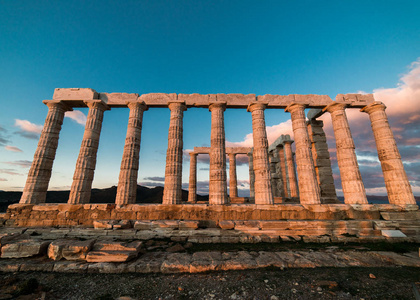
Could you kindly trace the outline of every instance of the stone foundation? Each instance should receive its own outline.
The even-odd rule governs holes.
[[[288,204],[268,205],[242,204],[220,205],[192,204],[167,205],[159,204],[133,204],[118,206],[114,204],[13,204],[8,207],[7,212],[2,216],[5,226],[24,227],[50,227],[54,226],[67,227],[77,226],[92,227],[94,222],[99,220],[189,220],[210,221],[217,224],[224,220],[247,221],[309,220],[416,220],[420,219],[420,212],[417,205],[413,205],[404,207],[386,204],[370,205],[331,204],[313,205]]]

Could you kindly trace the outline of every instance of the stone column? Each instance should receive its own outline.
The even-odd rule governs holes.
[[[228,203],[227,194],[226,171],[226,155],[225,142],[224,119],[224,112],[226,108],[226,103],[212,103],[209,107],[211,114],[211,142],[210,157],[209,200],[209,204],[214,205],[220,205]]]
[[[116,199],[116,204],[136,204],[137,181],[138,179],[139,159],[143,113],[148,107],[142,102],[132,102],[127,104],[130,110],[128,125],[120,171]]]
[[[163,198],[163,204],[180,204],[182,200],[182,166],[183,144],[183,113],[186,109],[185,103],[173,102],[168,105],[171,112],[170,123],[168,135],[168,146],[166,158],[165,178]]]
[[[296,146],[296,159],[300,200],[301,204],[320,204],[320,191],[315,172],[313,159],[311,151],[311,145],[308,134],[304,110],[306,105],[293,103],[286,108],[286,111],[291,113],[292,124]]]
[[[293,142],[294,141],[290,140],[288,141],[284,141],[284,151],[287,170],[287,180],[289,192],[289,197],[295,198],[299,197],[298,191],[298,187],[296,175],[292,149],[291,146]]]
[[[230,155],[229,153],[229,170],[230,190],[230,196],[231,198],[238,197],[237,183],[236,164],[236,155],[235,153],[231,153]]]
[[[254,190],[255,184],[255,175],[253,167],[253,154],[252,152],[247,154],[249,159],[249,182],[250,194],[250,198],[254,198],[255,196],[255,188]]]
[[[251,103],[247,109],[252,115],[253,137],[253,164],[255,175],[255,204],[274,204],[271,186],[271,178],[268,154],[268,145],[264,114],[265,104],[259,103]]]
[[[84,134],[78,158],[77,160],[68,202],[70,204],[89,203],[91,195],[91,190],[96,164],[97,153],[103,118],[104,111],[109,109],[108,106],[99,100],[86,102],[86,104],[89,108]]]
[[[270,169],[271,177],[271,184],[273,197],[280,197],[280,186],[279,181],[280,177],[278,173],[277,167],[278,163],[278,158],[274,153],[275,150],[269,152]]]
[[[347,105],[343,103],[332,103],[323,109],[327,111],[331,114],[333,128],[336,141],[337,161],[341,178],[345,204],[366,204],[368,203],[365,190],[355,152],[355,147],[345,110]]]
[[[193,203],[197,202],[197,185],[196,187],[197,181],[197,171],[196,173],[197,167],[197,153],[191,152],[190,153],[190,166],[189,183],[189,187],[188,202]]]
[[[325,133],[323,129],[323,121],[313,119],[307,122],[308,130],[309,137],[312,144],[312,154],[317,178],[320,189],[321,203],[339,203],[336,193],[333,176],[329,152]]]
[[[386,106],[381,102],[376,101],[360,110],[367,113],[368,112],[377,148],[378,155],[381,165],[390,204],[405,206],[406,205],[415,205],[416,203],[408,178],[404,169],[400,154],[396,144],[396,142],[389,124],[387,116],[385,112]]]
[[[72,109],[61,102],[53,101],[46,101],[45,103],[49,109],[34,157],[20,201],[20,203],[31,204],[45,203],[47,192],[52,170],[53,162],[55,158],[57,146],[58,146],[59,135],[63,121],[65,112]]]
[[[285,158],[284,147],[277,147],[279,160],[280,162],[281,174],[283,186],[283,197],[289,197],[290,193],[288,190],[291,189],[288,187],[287,178],[286,167]]]

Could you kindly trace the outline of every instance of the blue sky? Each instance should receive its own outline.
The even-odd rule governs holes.
[[[0,81],[2,88],[0,118],[0,190],[22,190],[37,143],[39,129],[43,124],[48,108],[40,101],[51,98],[55,88],[88,87],[101,92],[162,93],[189,93],[320,94],[327,94],[334,99],[336,94],[362,91],[378,93],[379,100],[390,99],[388,105],[390,120],[400,133],[399,145],[415,192],[420,195],[420,179],[417,171],[420,166],[419,149],[420,141],[412,140],[404,145],[406,139],[420,137],[418,130],[420,109],[418,64],[420,41],[420,1],[0,1]],[[163,177],[169,120],[169,109],[151,109],[144,114],[139,181],[150,185],[161,184],[158,177]],[[114,109],[105,113],[94,186],[105,187],[117,184],[129,109]],[[50,189],[69,189],[84,129],[73,119],[65,118],[50,185]],[[385,194],[373,144],[366,145],[365,141],[372,138],[367,129],[355,121],[351,124],[361,164],[362,176],[372,193]],[[205,109],[191,109],[185,112],[184,150],[210,144],[210,112]],[[227,110],[225,114],[226,138],[230,143],[247,144],[247,134],[252,132],[251,115],[244,110]],[[266,122],[275,136],[288,128],[289,115],[280,110],[266,110]],[[198,174],[204,193],[208,177],[206,159],[202,156]],[[243,164],[238,167],[238,178],[244,185],[240,193],[245,196],[248,166]],[[404,103],[405,110],[393,115],[390,110],[399,111],[396,102],[411,99],[409,103]],[[328,141],[333,158],[333,167],[337,178],[338,170],[334,163],[334,143],[331,137]],[[185,160],[183,182],[188,183],[189,162]],[[401,122],[408,117],[414,117],[412,122]],[[373,174],[380,179],[371,182]]]

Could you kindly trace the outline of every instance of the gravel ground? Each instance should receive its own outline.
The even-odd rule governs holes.
[[[420,288],[420,268],[395,267],[393,268],[327,268],[305,269],[273,269],[221,272],[216,272],[204,274],[183,274],[173,275],[155,274],[151,275],[133,274],[75,274],[53,273],[0,273],[0,299],[75,299],[117,299],[123,296],[134,299],[296,299],[415,299],[413,284]]]

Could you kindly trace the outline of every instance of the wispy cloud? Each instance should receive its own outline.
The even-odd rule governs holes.
[[[24,168],[29,168],[31,166],[32,162],[27,160],[15,160],[17,161],[12,161],[4,162],[7,164],[17,166]]]
[[[144,180],[149,181],[154,181],[163,182],[165,181],[165,177],[162,177],[157,176],[153,177],[147,177],[143,178]]]
[[[76,110],[72,110],[74,111],[68,111],[65,113],[65,117],[67,117],[73,120],[77,123],[83,125],[87,124],[86,123],[87,118],[85,114],[83,112]]]
[[[7,145],[4,147],[7,151],[18,152],[24,152],[19,148],[14,146]]]
[[[21,176],[24,175],[19,173],[14,169],[0,169],[0,174],[4,174],[13,175],[11,176],[17,175]]]
[[[4,178],[0,178],[0,181],[8,181],[8,180]]]
[[[2,146],[6,145],[9,141],[9,140],[5,135],[7,134],[7,130],[1,126],[0,127],[0,146]]]
[[[30,122],[31,121],[25,120],[15,119],[15,126],[21,129],[16,133],[22,136],[23,137],[31,139],[38,139],[43,127],[42,125],[38,125]]]

